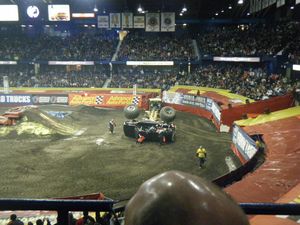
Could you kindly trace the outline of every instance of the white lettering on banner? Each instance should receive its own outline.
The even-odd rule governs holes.
[[[59,103],[68,103],[68,97],[64,96],[60,96],[62,97],[57,97],[56,102]]]
[[[260,58],[258,57],[213,57],[213,61],[218,61],[233,62],[260,62]]]
[[[141,66],[172,66],[174,65],[174,61],[126,61],[126,65]]]
[[[212,104],[212,100],[208,98],[206,102],[206,109],[211,110]]]
[[[5,103],[5,96],[1,95],[0,97],[0,101],[1,103]]]
[[[50,97],[48,96],[43,96],[39,97],[39,98],[38,102],[41,103],[49,103],[50,101]]]
[[[14,96],[9,95],[5,96],[6,98],[4,102],[9,103],[30,103],[30,96]]]

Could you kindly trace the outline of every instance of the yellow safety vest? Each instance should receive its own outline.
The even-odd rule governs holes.
[[[206,156],[206,152],[205,148],[199,148],[196,153],[198,158],[205,158]]]

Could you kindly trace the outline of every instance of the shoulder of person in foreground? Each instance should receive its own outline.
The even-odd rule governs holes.
[[[197,176],[178,171],[170,171],[158,175],[148,180],[142,184],[136,193],[127,204],[125,212],[125,225],[209,225],[249,225],[247,217],[237,203],[232,200],[228,195],[215,185]]]

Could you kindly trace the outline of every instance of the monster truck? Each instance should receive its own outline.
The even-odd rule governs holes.
[[[124,122],[123,128],[125,136],[135,138],[137,138],[139,134],[143,135],[147,141],[161,141],[163,139],[165,143],[175,142],[175,125],[171,122],[175,119],[176,113],[174,109],[170,107],[162,107],[162,103],[161,99],[156,98],[154,99],[150,99],[149,110],[150,111],[146,111],[146,118],[139,120],[135,120],[139,115],[139,111],[138,106],[132,105],[126,106],[124,110],[125,116],[129,120]]]

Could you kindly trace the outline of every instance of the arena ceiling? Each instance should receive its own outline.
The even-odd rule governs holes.
[[[187,10],[182,17],[184,19],[195,18],[210,18],[215,17],[215,14],[218,13],[218,17],[223,18],[233,18],[244,17],[247,15],[249,8],[249,0],[244,0],[244,5],[238,5],[236,0],[165,0],[1,0],[1,4],[36,4],[42,2],[46,4],[50,3],[61,4],[65,3],[71,5],[72,10],[78,11],[91,11],[96,5],[100,12],[104,10],[107,12],[112,11],[124,11],[126,10],[136,12],[138,7],[141,6],[144,11],[154,12],[159,11],[175,11],[178,17],[183,7],[186,6]],[[230,5],[232,8],[228,9]]]

